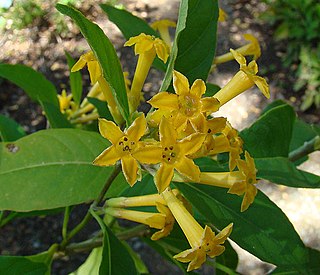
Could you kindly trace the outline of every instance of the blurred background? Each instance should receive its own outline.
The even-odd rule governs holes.
[[[253,34],[259,41],[262,48],[262,55],[258,60],[259,74],[267,79],[271,89],[271,100],[264,99],[258,90],[253,89],[241,95],[221,108],[218,115],[226,116],[233,126],[240,130],[248,126],[257,118],[264,107],[273,100],[280,99],[285,100],[293,106],[301,119],[308,123],[320,124],[320,4],[318,0],[220,0],[220,6],[227,14],[227,20],[219,23],[217,55],[225,53],[231,48],[238,48],[246,43],[242,35],[246,33]],[[69,72],[65,55],[66,50],[75,60],[89,48],[75,24],[69,19],[55,10],[55,3],[70,3],[79,9],[90,19],[99,25],[114,44],[124,68],[132,78],[136,62],[132,49],[122,47],[125,41],[117,27],[110,22],[99,7],[99,3],[107,3],[122,6],[134,14],[149,22],[164,18],[176,20],[180,1],[174,0],[125,0],[121,1],[79,0],[44,1],[38,0],[0,0],[0,63],[25,64],[42,73],[57,87],[58,91],[69,88],[68,78]],[[320,249],[320,191],[316,190],[295,189],[264,182],[258,185],[286,214],[299,233],[306,245]],[[0,229],[0,254],[29,255],[43,251],[53,242],[58,242],[63,215],[57,215],[52,217],[16,220]],[[41,108],[27,97],[24,92],[9,82],[0,78],[0,113],[14,119],[22,125],[28,134],[45,128],[46,124]],[[239,273],[248,274],[265,274],[271,267],[263,263],[238,248],[240,255]],[[238,64],[232,61],[218,66],[209,76],[209,81],[224,86],[238,70]],[[149,250],[138,242],[133,242],[134,249],[148,251],[141,254],[148,259],[150,271],[154,274],[178,274],[177,270],[173,271],[157,258],[157,264],[150,262]],[[71,271],[85,259],[85,254],[71,259],[71,263],[62,261],[55,264],[53,274],[66,274]],[[158,91],[163,74],[152,69],[144,87],[146,92],[153,93]],[[320,175],[320,153],[316,152],[311,154],[309,160],[299,168]],[[85,92],[90,86],[88,72],[83,70]],[[73,217],[74,223],[82,217]],[[86,237],[86,231],[79,238]]]

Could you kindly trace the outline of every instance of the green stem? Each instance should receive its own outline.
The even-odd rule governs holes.
[[[95,207],[96,206],[102,202],[106,193],[110,187],[115,178],[117,177],[121,170],[121,165],[117,164],[108,179],[99,195],[97,199],[93,201],[91,207]],[[62,249],[64,249],[70,240],[84,228],[92,218],[92,216],[89,210],[83,219],[68,235],[62,242],[60,245]]]
[[[64,217],[62,229],[62,234],[63,240],[67,239],[67,230],[70,214],[71,208],[72,207],[68,206],[65,208]]]
[[[206,260],[206,264],[207,264],[213,267],[226,273],[226,274],[233,275],[237,275],[238,273],[231,269],[223,265],[216,262],[217,261],[212,261],[208,260],[207,262]]]
[[[300,159],[315,151],[320,150],[320,136],[316,136],[311,140],[306,142],[301,146],[293,151],[289,153],[289,157],[288,157],[291,162],[295,162],[295,161]]]

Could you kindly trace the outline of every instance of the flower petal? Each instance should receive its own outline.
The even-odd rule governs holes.
[[[90,76],[91,84],[95,84],[98,80],[102,74],[100,66],[98,62],[96,61],[89,61],[87,64],[88,69]]]
[[[105,138],[112,142],[112,144],[115,144],[120,138],[124,136],[124,134],[117,125],[113,122],[103,119],[100,118],[99,121],[99,130],[101,135]]]
[[[202,106],[201,109],[202,112],[214,112],[218,111],[220,107],[220,103],[219,100],[213,97],[204,97],[206,98],[202,98],[201,101]]]
[[[171,124],[167,118],[163,117],[162,118],[159,127],[160,142],[161,142],[162,147],[166,147],[176,143],[177,135],[176,130],[175,130],[173,125]]]
[[[102,152],[93,162],[94,165],[101,166],[109,166],[113,165],[119,160],[121,156],[120,155],[116,149],[115,146],[112,145]]]
[[[236,51],[232,49],[230,49],[230,51],[234,57],[236,61],[240,64],[240,69],[241,67],[242,66],[246,66],[246,61],[245,57]]]
[[[170,184],[171,180],[173,176],[174,171],[174,167],[165,163],[161,163],[160,167],[155,176],[154,180],[159,193],[162,193]]]
[[[199,182],[200,180],[200,170],[198,166],[190,159],[184,156],[180,158],[180,160],[175,163],[174,166],[180,174],[181,174],[189,178],[193,181],[195,182]]]
[[[156,164],[161,162],[162,158],[161,159],[162,153],[162,148],[157,146],[145,146],[147,147],[142,147],[132,153],[132,156],[141,163],[148,164]]]
[[[177,71],[174,71],[173,74],[173,83],[174,89],[177,95],[179,95],[189,93],[189,82],[187,78],[184,75]]]
[[[270,93],[269,86],[265,79],[259,76],[253,76],[252,78],[254,82],[260,90],[265,96],[265,97],[269,99],[270,97]]]
[[[230,189],[229,188],[228,193],[233,194],[239,195],[239,196],[245,193],[246,191],[246,184],[245,180],[241,182],[238,182],[234,183]]]
[[[189,155],[194,153],[199,150],[205,139],[206,135],[204,134],[199,133],[195,133],[186,137],[180,141],[178,143],[182,152],[183,152],[183,155]]]
[[[202,79],[198,79],[194,81],[190,90],[190,94],[194,95],[199,98],[204,94],[206,90],[206,86],[203,80]]]
[[[175,110],[179,108],[178,97],[176,94],[174,94],[166,92],[160,92],[151,98],[151,99],[147,102],[153,106],[153,107],[158,108],[165,110]]]
[[[138,167],[137,161],[130,155],[127,155],[121,158],[122,170],[125,177],[130,186],[132,186],[136,183],[137,179]]]
[[[245,193],[241,206],[241,212],[242,212],[246,211],[251,204],[252,204],[257,193],[257,188],[253,185],[248,183],[247,190]]]
[[[144,115],[142,115],[140,116],[134,120],[134,121],[126,131],[126,133],[129,137],[131,139],[137,141],[145,134],[147,125],[146,119]]]

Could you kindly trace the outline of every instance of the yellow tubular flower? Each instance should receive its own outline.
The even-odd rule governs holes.
[[[240,195],[244,194],[243,200],[241,206],[241,212],[242,212],[248,209],[248,208],[252,203],[257,193],[257,189],[255,185],[257,183],[256,178],[256,170],[254,160],[246,150],[245,155],[245,161],[243,160],[237,160],[237,165],[239,169],[239,171],[243,174],[244,178],[241,182],[234,183],[233,186],[229,189],[228,193]]]
[[[99,64],[97,60],[92,51],[90,51],[80,56],[79,60],[75,63],[71,70],[71,72],[75,72],[80,70],[87,65],[90,76],[91,83],[92,85],[96,83],[98,80],[101,75],[102,77],[102,72]]]
[[[263,94],[268,98],[270,98],[269,87],[265,79],[255,74],[258,72],[258,66],[254,60],[249,63],[247,67],[246,63],[246,59],[242,55],[231,49],[231,52],[236,60],[240,65],[240,70],[223,88],[214,95],[215,98],[218,99],[221,105],[222,106],[233,98],[250,88],[256,84]]]
[[[57,95],[59,101],[60,109],[61,112],[63,113],[67,112],[65,111],[70,108],[70,106],[72,99],[72,94],[67,95],[66,91],[64,88],[61,93],[61,95]]]
[[[109,208],[109,207],[104,209],[105,213],[110,215],[114,217],[128,220],[148,225],[149,227],[159,229],[163,229],[165,225],[166,220],[165,219],[165,214],[159,213],[144,212],[119,208]]]
[[[261,51],[259,43],[255,36],[254,36],[250,34],[244,34],[244,38],[248,41],[250,41],[251,42],[239,48],[235,49],[235,51],[236,51],[244,56],[253,56],[253,59],[256,60],[260,57],[261,53]],[[232,60],[235,59],[232,53],[230,52],[223,55],[219,56],[214,59],[214,64],[219,64],[227,62]]]
[[[221,135],[214,137],[213,147],[209,152],[208,154],[212,155],[224,152],[229,152],[229,168],[231,171],[234,170],[237,164],[236,160],[240,159],[240,155],[243,151],[243,142],[241,138],[240,138],[237,130],[233,128],[229,122],[228,123],[227,121],[226,126],[223,130]]]
[[[160,167],[155,176],[155,183],[159,193],[163,192],[169,185],[173,176],[175,169],[184,176],[194,181],[199,181],[200,170],[198,166],[189,158],[186,156],[196,152],[201,146],[205,138],[205,135],[199,133],[193,134],[177,142],[177,133],[172,124],[164,116],[160,123],[159,130],[161,147],[147,146],[138,150],[134,153],[134,157],[142,163],[160,163]]]
[[[129,96],[130,111],[133,112],[137,109],[140,101],[142,89],[146,78],[153,61],[157,55],[165,64],[168,57],[168,48],[164,42],[161,39],[142,33],[139,35],[131,38],[123,45],[128,46],[135,45],[135,54],[139,56],[133,80]]]
[[[173,21],[165,19],[161,20],[159,20],[152,23],[151,26],[151,27],[159,32],[162,40],[166,43],[169,48],[171,49],[171,42],[172,44],[171,38],[169,32],[169,27],[176,27],[176,23]]]
[[[201,98],[206,90],[205,84],[201,79],[197,79],[193,84],[191,88],[189,88],[189,83],[187,78],[182,74],[174,70],[173,77],[173,84],[176,94],[165,92],[161,92],[148,101],[152,106],[159,109],[154,113],[161,112],[165,112],[169,111],[170,115],[173,117],[174,125],[178,130],[178,132],[183,131],[186,129],[188,122],[196,126],[196,121],[199,120],[199,116],[205,117],[205,114],[214,112],[218,110],[220,106],[218,101],[214,97],[210,97]]]
[[[152,194],[150,195],[146,195],[130,197],[124,197],[112,198],[110,199],[105,202],[105,206],[110,207],[128,207],[149,206],[154,206],[158,203],[165,204],[165,202],[162,197],[158,194]]]
[[[226,21],[226,20],[228,16],[227,15],[223,9],[219,8],[219,15],[218,20],[219,22],[223,22]]]
[[[165,221],[164,225],[161,229],[161,230],[155,233],[151,236],[151,240],[158,240],[169,235],[173,228],[175,220],[174,217],[168,207],[161,203],[156,203],[157,210],[162,214],[165,215]]]
[[[128,183],[133,186],[137,180],[138,167],[138,163],[132,155],[141,145],[140,138],[145,134],[146,130],[146,120],[143,114],[137,118],[135,120],[131,126],[123,133],[118,126],[114,123],[110,121],[103,119],[99,119],[99,129],[102,136],[110,141],[113,144],[105,150],[94,160],[93,164],[100,166],[109,166],[114,165],[120,158],[123,173]]]
[[[191,249],[186,250],[174,256],[175,259],[182,262],[190,262],[187,271],[189,271],[200,268],[202,264],[206,261],[206,255],[212,258],[223,253],[225,249],[222,245],[231,233],[233,224],[231,223],[218,234],[216,236],[210,227],[206,226],[203,229],[201,226],[193,217],[168,187],[162,194],[163,198],[165,199],[166,203],[185,235],[191,247]]]

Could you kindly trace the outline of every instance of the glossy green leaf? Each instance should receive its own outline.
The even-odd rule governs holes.
[[[109,145],[108,141],[96,133],[72,129],[51,129],[37,132],[12,143],[0,143],[0,210],[11,210],[21,212],[57,208],[77,204],[89,201],[98,196],[109,174],[113,168],[111,167],[99,167],[92,165],[92,161]]]
[[[15,121],[3,115],[0,115],[0,137],[2,141],[14,141],[26,135],[26,134],[22,127]]]
[[[99,267],[101,262],[102,256],[102,247],[98,247],[93,249],[84,263],[75,271],[69,274],[70,275],[98,275],[99,273]]]
[[[110,112],[106,102],[104,101],[102,101],[96,98],[91,97],[87,97],[87,98],[89,102],[90,103],[96,107],[100,117],[103,118],[104,118],[110,121],[113,121],[113,118]]]
[[[102,257],[99,269],[99,275],[107,275],[130,274],[138,274],[133,260],[126,248],[118,238],[114,234],[104,223],[100,217],[90,209],[91,214],[92,214],[99,224],[102,230],[103,234],[103,242]]]
[[[320,188],[320,177],[316,175],[297,169],[293,163],[286,158],[280,157],[273,158],[256,158],[255,161],[256,167],[258,171],[257,176],[260,178],[266,179],[274,183],[288,186],[298,188]]]
[[[244,147],[254,158],[271,157],[276,157],[278,156],[287,157],[289,152],[289,146],[292,135],[293,124],[295,120],[295,114],[292,107],[288,105],[281,105],[271,109],[265,113],[254,123],[248,128],[243,130],[240,134],[244,141]]]
[[[174,183],[183,194],[192,204],[199,213],[221,230],[230,223],[234,224],[233,230],[230,236],[230,238],[243,248],[264,261],[272,263],[276,265],[283,266],[302,264],[306,264],[308,257],[308,252],[306,248],[290,222],[282,211],[265,195],[259,190],[254,202],[247,211],[240,213],[241,198],[235,195],[228,194],[226,189],[210,186],[182,183]]]
[[[7,79],[15,84],[25,91],[29,96],[32,99],[36,101],[50,102],[57,107],[59,107],[59,103],[58,101],[56,89],[53,84],[49,81],[40,73],[27,66],[19,64],[14,65],[8,64],[0,64],[0,76]]]
[[[65,52],[66,58],[67,58],[68,66],[70,70],[70,77],[69,75],[70,82],[70,86],[73,99],[76,104],[79,105],[81,100],[82,92],[83,89],[82,84],[82,79],[81,72],[79,71],[75,72],[71,72],[71,69],[76,62],[71,56],[68,52]]]
[[[105,4],[100,4],[102,9],[108,16],[109,20],[116,24],[124,36],[127,40],[132,37],[143,33],[157,37],[159,37],[158,33],[153,29],[151,28],[147,22],[140,18],[123,9],[121,9]],[[154,62],[154,66],[160,70],[165,71],[167,66],[157,57]]]
[[[121,243],[125,246],[132,258],[135,264],[136,269],[138,272],[138,274],[149,274],[148,268],[146,266],[142,260],[139,254],[134,251],[131,247],[130,245],[125,242]]]
[[[129,119],[129,111],[127,95],[126,90],[122,68],[119,59],[115,50],[112,44],[108,38],[99,26],[93,23],[85,17],[84,17],[82,13],[75,9],[67,5],[57,4],[56,7],[60,12],[72,18],[79,27],[81,32],[86,39],[91,48],[95,55],[102,69],[104,78],[106,79],[109,84],[113,94],[115,98],[118,103],[119,109],[126,121],[130,120]]]
[[[218,85],[210,83],[206,83],[206,91],[204,95],[206,97],[211,97],[215,95],[221,88]]]
[[[215,53],[216,41],[216,35],[218,15],[218,1],[214,0],[181,0],[175,39],[172,49],[169,62],[164,81],[160,90],[163,91],[168,89],[171,81],[173,68],[186,76],[191,84],[197,79],[201,79],[206,81],[210,70]]]
[[[238,274],[235,271],[237,267],[238,263],[238,255],[236,251],[234,250],[229,241],[226,241],[224,245],[225,247],[225,251],[220,256],[216,257],[216,263],[217,263],[234,271],[234,274]],[[230,272],[225,272],[217,267],[216,270],[216,275],[230,275]]]

